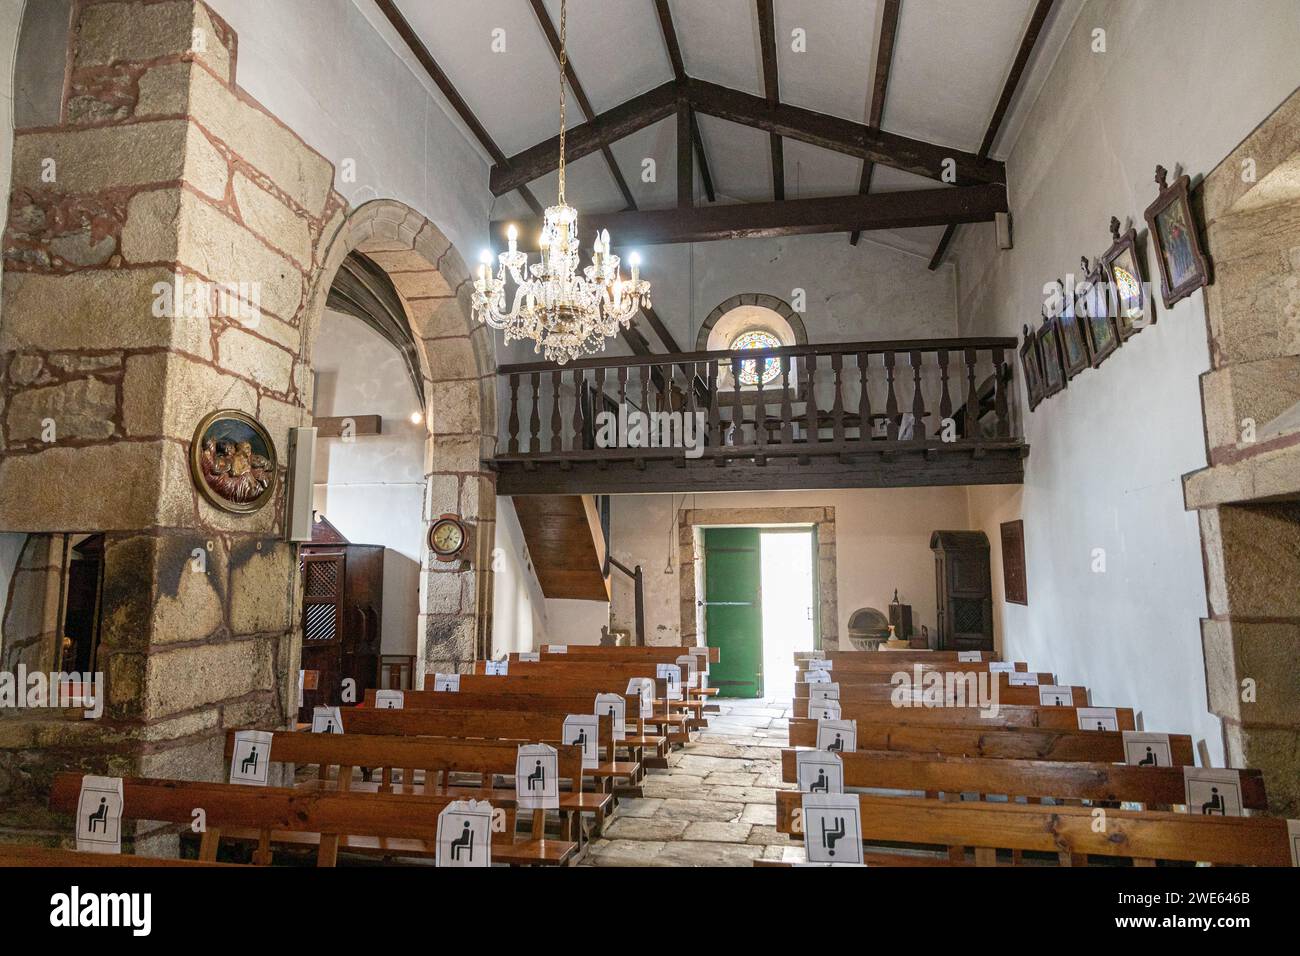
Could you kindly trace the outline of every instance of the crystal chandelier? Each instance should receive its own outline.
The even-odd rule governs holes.
[[[619,256],[610,254],[610,233],[602,230],[593,242],[591,264],[579,273],[579,248],[576,210],[565,203],[566,29],[566,0],[562,0],[560,35],[560,124],[557,204],[546,209],[539,243],[540,261],[529,265],[527,254],[517,250],[517,230],[512,224],[508,230],[508,251],[499,254],[496,275],[491,273],[491,254],[485,250],[474,284],[473,311],[476,318],[504,332],[504,340],[527,339],[535,341],[534,351],[561,365],[574,358],[604,350],[607,340],[626,328],[640,307],[650,307],[649,283],[639,277],[639,258],[635,253],[629,258],[630,278],[623,278]],[[512,300],[507,308],[507,274],[514,286]]]

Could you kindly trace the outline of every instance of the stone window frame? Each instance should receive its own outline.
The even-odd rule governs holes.
[[[784,300],[768,294],[751,292],[734,295],[723,301],[710,312],[701,326],[697,335],[695,347],[697,351],[708,351],[708,341],[713,328],[721,318],[729,312],[741,306],[756,306],[769,309],[779,315],[789,326],[794,336],[795,343],[801,345],[809,343],[806,328],[801,316]]]
[[[835,507],[782,507],[683,509],[678,518],[679,602],[681,645],[690,646],[706,638],[702,609],[696,602],[703,589],[704,558],[703,547],[703,529],[710,527],[776,527],[811,526],[815,530],[817,543],[817,575],[820,647],[827,651],[839,651]]]

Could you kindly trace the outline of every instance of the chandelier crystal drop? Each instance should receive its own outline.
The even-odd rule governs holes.
[[[641,307],[650,307],[650,283],[640,278],[638,255],[629,256],[630,276],[624,278],[619,257],[610,253],[610,235],[605,229],[593,240],[591,264],[580,270],[577,211],[565,203],[565,133],[567,53],[566,49],[567,1],[562,0],[560,36],[560,124],[557,204],[546,209],[539,243],[540,261],[529,264],[527,254],[517,249],[518,232],[512,224],[508,230],[508,250],[499,254],[495,276],[490,252],[484,251],[474,284],[473,311],[476,318],[503,332],[505,341],[533,340],[535,352],[563,366],[571,359],[605,350],[607,340],[626,328]]]

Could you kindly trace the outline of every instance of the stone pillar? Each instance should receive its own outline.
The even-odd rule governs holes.
[[[0,785],[14,794],[40,794],[53,770],[67,767],[197,779],[221,778],[223,737],[230,726],[284,727],[296,706],[296,549],[282,540],[283,470],[289,427],[308,422],[309,374],[300,328],[322,241],[343,219],[330,164],[235,86],[236,38],[202,2],[85,2],[73,29],[62,121],[57,127],[16,131],[11,213],[6,234],[0,357],[6,438],[0,457],[0,530],[34,533],[106,533],[100,657],[107,680],[107,711],[102,721],[70,721],[58,713],[6,715],[0,721]],[[190,440],[202,415],[219,408],[242,409],[268,426],[282,465],[275,500],[254,515],[236,515],[213,508],[195,491],[186,461]],[[27,654],[46,668],[55,664],[53,640],[37,640]]]
[[[1199,511],[1210,615],[1202,624],[1209,708],[1223,720],[1229,765],[1262,769],[1272,810],[1294,817],[1300,810],[1300,421],[1296,417],[1300,389],[1300,94],[1293,95],[1206,178],[1198,192],[1215,282],[1205,290],[1212,367],[1201,379],[1209,467],[1185,477],[1186,507]]]

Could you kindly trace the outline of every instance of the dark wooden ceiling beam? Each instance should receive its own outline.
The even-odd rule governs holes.
[[[992,148],[1040,35],[1043,26],[1054,4],[1054,0],[1038,0],[1008,75],[977,155],[985,158]],[[929,263],[929,270],[936,270],[942,263],[956,230],[956,225],[950,223],[945,230]]]
[[[770,107],[765,98],[690,77],[687,83],[690,100],[695,111],[824,148],[938,180],[943,175],[945,159],[954,160],[958,185],[1005,182],[1005,166],[1000,162],[974,154],[871,128],[863,124],[783,103]]]
[[[1005,186],[993,184],[742,204],[732,204],[588,215],[583,218],[586,230],[609,229],[624,247],[652,244],[712,241],[727,239],[907,228],[989,220],[1007,209]],[[507,220],[492,223],[493,242],[504,248]],[[534,235],[540,228],[539,221],[517,223],[523,235]]]
[[[667,0],[654,0],[656,11],[664,38],[665,46],[676,81],[679,85],[684,84],[687,77],[679,42],[671,12]],[[692,111],[690,118],[691,135],[695,151],[695,161],[698,165],[704,190],[709,202],[717,201],[710,170],[696,117]]]
[[[674,79],[609,110],[584,123],[570,128],[566,135],[566,160],[572,162],[646,127],[674,115],[677,107],[678,85]],[[492,193],[498,196],[511,191],[556,169],[558,165],[559,139],[555,136],[508,158],[490,170],[489,186]]]
[[[901,4],[901,0],[884,0],[881,25],[869,111],[868,126],[877,130],[881,128],[889,77],[892,64],[894,45]],[[860,194],[868,194],[870,188],[875,164],[869,160],[864,160],[859,187]],[[850,237],[850,244],[857,246],[862,231],[854,231]]]
[[[769,108],[774,108],[780,104],[778,67],[776,53],[774,13],[774,0],[756,0],[756,5],[759,27],[761,57],[765,99]],[[784,156],[781,135],[770,131],[769,135],[774,199],[781,200],[785,198]]]
[[[677,161],[676,172],[677,204],[679,208],[694,206],[694,184],[693,143],[691,129],[692,111],[684,94],[679,97],[677,108],[676,141],[675,140]]]
[[[530,0],[535,15],[550,45],[558,64],[561,52],[561,43],[560,38],[542,0]],[[627,209],[636,210],[637,206],[628,184],[622,174],[609,146],[605,143],[600,149],[611,175],[624,199]],[[596,115],[577,75],[571,58],[567,58],[565,71],[572,93],[587,121],[591,121]]]
[[[397,32],[412,54],[421,65],[483,148],[487,151],[495,164],[493,169],[509,165],[509,160],[500,149],[446,75],[392,0],[375,0],[377,6]],[[535,215],[542,215],[542,206],[525,184],[530,180],[524,180],[516,185],[495,195],[517,190]]]

